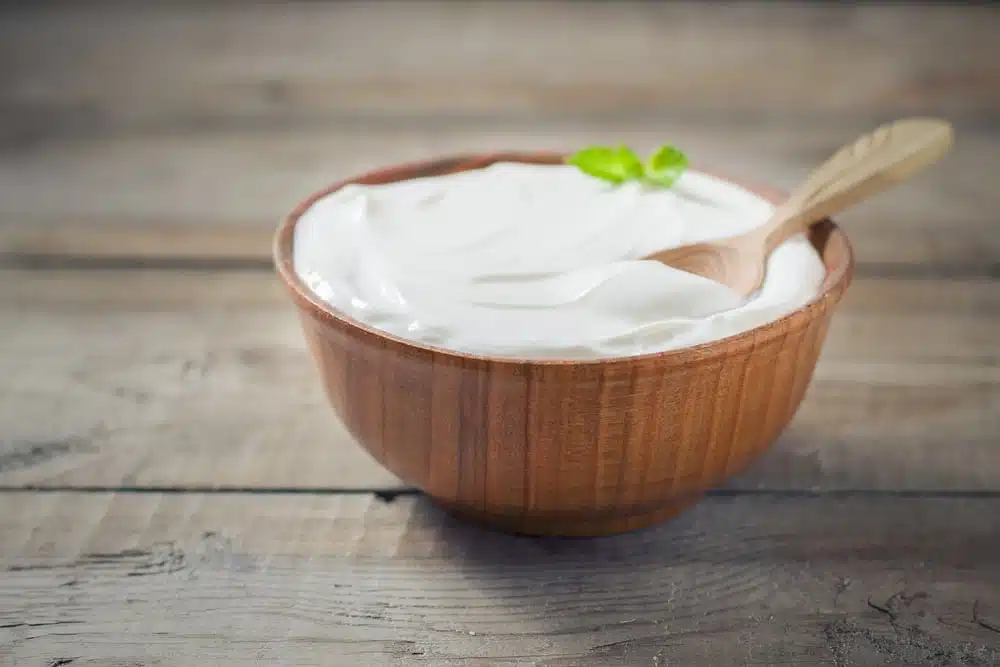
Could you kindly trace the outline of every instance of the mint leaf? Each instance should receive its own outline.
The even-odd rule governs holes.
[[[689,165],[687,156],[677,148],[669,145],[663,145],[643,164],[633,151],[623,145],[616,148],[604,147],[591,147],[580,150],[565,160],[589,175],[611,182],[620,183],[631,180],[639,180],[651,184],[669,188],[674,185]]]
[[[664,145],[659,148],[648,160],[645,166],[644,175],[647,180],[658,185],[669,187],[673,186],[687,168],[689,163],[685,154],[678,149],[668,145]]]
[[[626,147],[620,146],[616,148],[602,147],[594,147],[582,149],[568,158],[567,163],[577,167],[586,173],[601,179],[617,183],[641,178],[644,172],[642,163],[636,154]]]

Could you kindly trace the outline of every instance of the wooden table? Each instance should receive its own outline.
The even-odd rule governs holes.
[[[21,666],[468,665],[998,665],[1000,657],[1000,11],[987,7],[667,3],[199,3],[47,3],[0,12],[0,664]],[[771,453],[677,520],[651,530],[596,541],[513,538],[448,518],[381,468],[351,441],[325,404],[291,309],[270,270],[269,239],[277,219],[308,192],[362,168],[446,152],[496,148],[555,148],[621,141],[645,151],[666,140],[732,174],[788,186],[845,139],[892,118],[920,114],[945,115],[957,125],[957,147],[941,166],[841,218],[858,247],[858,276],[836,318],[804,406]]]

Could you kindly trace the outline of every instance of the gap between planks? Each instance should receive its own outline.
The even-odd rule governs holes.
[[[40,494],[59,493],[141,495],[241,495],[370,496],[384,502],[390,503],[399,498],[424,495],[419,489],[403,487],[372,488],[368,487],[310,487],[306,488],[251,486],[246,487],[224,486],[162,486],[148,487],[68,485],[63,486],[30,485],[8,486],[0,485],[0,494]],[[847,488],[833,489],[743,488],[736,487],[710,489],[704,492],[704,498],[768,497],[778,499],[828,498],[833,499],[881,498],[938,499],[1000,499],[1000,490],[971,490],[853,489]]]

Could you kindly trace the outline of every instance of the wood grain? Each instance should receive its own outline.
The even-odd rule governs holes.
[[[563,122],[547,125],[534,123],[498,123],[482,130],[465,128],[351,130],[221,133],[196,137],[127,137],[95,141],[62,141],[24,151],[0,151],[0,261],[70,257],[90,261],[226,261],[269,266],[270,239],[276,222],[307,194],[337,180],[377,166],[448,153],[506,148],[563,150],[587,144],[622,141],[645,153],[666,140],[682,147],[698,162],[740,177],[790,189],[842,142],[870,128],[868,121],[777,125],[737,123],[721,127],[691,122]],[[840,216],[857,249],[861,271],[996,275],[1000,246],[995,230],[1000,197],[992,178],[1000,151],[1000,134],[958,124],[955,149],[935,169]]]
[[[219,129],[321,126],[344,119],[377,119],[390,123],[417,118],[446,125],[465,118],[621,115],[783,119],[807,114],[827,116],[922,113],[987,117],[1000,109],[1000,69],[994,55],[1000,15],[988,7],[953,7],[923,3],[834,5],[749,2],[736,6],[673,2],[580,3],[572,7],[556,2],[484,2],[456,8],[451,2],[405,2],[371,3],[152,3],[7,9],[0,24],[0,57],[5,85],[0,93],[3,143],[22,146],[60,136],[216,133]]]
[[[172,487],[236,487],[375,488],[400,484],[355,446],[324,403],[291,307],[285,305],[277,279],[259,272],[94,271],[32,271],[0,270],[0,376],[11,379],[0,386],[0,439],[3,462],[1,484]],[[833,322],[809,392],[793,424],[771,452],[733,485],[757,488],[815,488],[995,489],[1000,481],[1000,463],[996,456],[1000,426],[1000,373],[996,342],[1000,337],[1000,292],[991,280],[881,279],[857,279]]]
[[[266,484],[277,479],[298,480],[303,459],[293,453],[305,446],[325,471],[312,481],[331,486],[395,483],[395,478],[379,470],[351,441],[328,407],[320,401],[293,313],[279,300],[277,280],[266,274],[142,271],[121,273],[8,272],[0,279],[3,363],[3,377],[17,379],[0,386],[3,480],[29,481],[40,464],[53,484],[67,482],[82,473],[95,484],[149,484],[148,472],[164,484]]]
[[[45,665],[64,658],[88,666],[156,665],[162,667],[264,663],[276,665],[502,665],[570,666],[708,664],[720,667],[781,664],[833,667],[856,664],[991,665],[1000,661],[1000,573],[995,556],[1000,544],[1000,516],[996,499],[892,498],[712,498],[660,528],[609,539],[561,541],[513,538],[448,518],[423,499],[399,499],[389,505],[368,497],[62,494],[2,494],[0,504],[17,509],[0,517],[0,665]]]

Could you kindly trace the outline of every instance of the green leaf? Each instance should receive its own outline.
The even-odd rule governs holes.
[[[664,145],[659,148],[648,160],[645,166],[644,174],[646,179],[651,182],[666,187],[672,187],[687,168],[689,163],[686,155],[674,146]]]
[[[567,163],[575,166],[590,175],[609,181],[617,183],[641,178],[644,172],[642,163],[636,154],[627,147],[620,146],[616,148],[602,147],[593,147],[582,149],[568,158]]]
[[[567,158],[566,162],[577,167],[582,171],[592,176],[615,183],[621,183],[631,180],[641,180],[654,185],[670,188],[674,185],[689,165],[687,156],[678,149],[669,145],[662,146],[643,164],[633,151],[621,145],[615,148],[598,146],[585,148]]]

